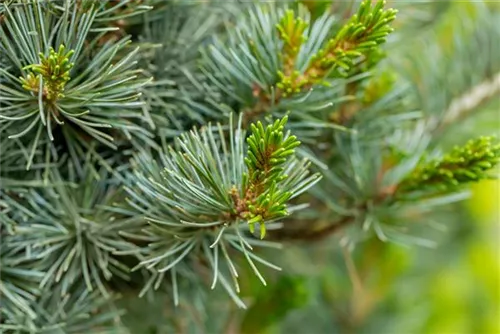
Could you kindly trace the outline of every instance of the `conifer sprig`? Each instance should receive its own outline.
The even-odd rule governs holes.
[[[265,235],[265,221],[281,218],[287,215],[286,203],[293,194],[289,191],[283,191],[280,184],[288,177],[283,172],[284,170],[283,165],[287,162],[287,158],[295,154],[295,150],[300,144],[296,137],[288,133],[284,134],[284,128],[289,117],[285,117],[277,120],[272,124],[268,125],[265,129],[260,121],[255,125],[251,125],[252,134],[247,138],[248,150],[245,160],[248,171],[243,176],[243,200],[246,205],[245,209],[240,209],[242,217],[247,219],[252,233],[257,222],[260,226],[260,232],[261,240]]]
[[[308,23],[299,17],[296,18],[293,10],[287,10],[283,16],[279,24],[275,25],[279,32],[279,38],[284,41],[283,52],[283,57],[284,73],[289,76],[295,69],[295,64],[296,58],[300,50],[301,46],[306,40],[307,38],[304,34],[305,29],[308,27]]]
[[[265,280],[253,261],[275,269],[279,268],[263,259],[253,252],[253,246],[275,247],[275,244],[255,239],[253,235],[247,233],[249,222],[252,233],[255,222],[261,224],[261,238],[265,232],[264,224],[277,220],[287,215],[286,205],[289,200],[305,191],[320,179],[318,174],[309,175],[309,163],[297,161],[293,156],[294,149],[299,143],[295,137],[282,132],[288,118],[275,121],[265,129],[261,123],[252,126],[253,132],[248,139],[248,156],[245,160],[245,135],[241,128],[241,115],[236,130],[230,117],[229,143],[221,124],[215,129],[210,126],[201,130],[193,130],[179,137],[174,146],[166,146],[156,160],[150,151],[141,152],[132,160],[133,172],[129,174],[127,188],[130,215],[144,221],[136,233],[124,233],[128,238],[146,241],[150,246],[138,247],[140,263],[133,270],[143,268],[151,273],[142,293],[153,287],[159,288],[167,272],[171,275],[174,294],[178,294],[177,281],[182,272],[192,272],[199,253],[200,246],[214,273],[212,289],[219,281],[239,305],[243,305],[225,278],[229,274],[233,281],[235,289],[239,292],[238,275],[228,249],[235,249],[243,254],[251,268],[265,285]]]
[[[40,64],[35,64],[24,67],[24,70],[31,70],[33,73],[28,73],[26,78],[21,77],[22,87],[29,91],[33,92],[35,95],[39,95],[39,88],[42,87],[42,100],[53,103],[59,98],[64,97],[64,89],[66,84],[70,79],[69,73],[74,64],[69,61],[75,50],[70,50],[66,52],[64,45],[60,45],[57,52],[52,48],[50,48],[48,57],[41,53],[39,54],[40,60]]]
[[[307,71],[314,78],[319,74],[334,70],[341,68],[347,72],[353,65],[353,60],[371,51],[379,45],[386,42],[386,38],[393,30],[389,25],[396,17],[397,10],[393,9],[388,9],[384,10],[385,0],[380,0],[372,8],[370,0],[365,0],[360,5],[357,14],[353,15],[350,19],[333,38],[328,41],[325,47],[312,57],[310,65]],[[340,75],[344,75],[344,73],[336,72]]]
[[[363,61],[374,61],[372,54],[379,49],[392,29],[389,24],[394,20],[396,11],[392,9],[384,9],[385,1],[380,1],[372,7],[370,0],[364,0],[358,13],[354,15],[336,32],[334,28],[335,18],[327,13],[312,21],[310,13],[303,7],[288,9],[272,4],[258,6],[236,25],[235,29],[229,32],[229,38],[225,42],[216,40],[204,52],[204,66],[209,80],[222,91],[227,98],[238,103],[252,116],[263,112],[284,111],[297,111],[301,114],[308,110],[317,111],[327,109],[338,96],[331,94],[326,94],[319,88],[330,85],[337,79],[357,74],[362,74],[368,70],[366,66],[360,67]],[[296,115],[309,120],[308,115]]]
[[[115,140],[119,138],[140,138],[147,141],[151,135],[149,131],[137,125],[136,120],[148,120],[141,109],[140,88],[150,80],[142,76],[142,70],[136,68],[138,49],[129,50],[130,35],[114,42],[100,43],[100,37],[109,30],[92,29],[99,11],[103,9],[102,4],[84,1],[82,8],[73,0],[61,7],[52,2],[32,2],[5,6],[5,24],[0,25],[0,50],[9,70],[0,67],[0,93],[3,102],[0,108],[0,130],[4,131],[10,139],[20,138],[29,154],[26,170],[32,166],[35,153],[46,139],[54,142],[54,147],[46,146],[44,155],[54,156],[53,148],[61,145],[68,147],[75,165],[80,164],[79,157],[85,156],[94,141],[116,149]]]
[[[298,71],[289,74],[280,72],[280,81],[277,85],[278,88],[282,89],[285,96],[292,93],[298,93],[304,88],[313,84],[328,84],[325,78],[345,77],[355,64],[355,61],[361,57],[366,56],[381,44],[385,42],[385,38],[394,30],[389,25],[395,18],[397,11],[393,9],[384,10],[385,0],[378,1],[374,7],[371,6],[371,0],[366,0],[361,3],[357,14],[353,15],[334,37],[329,40],[318,52],[311,56],[307,69],[302,74]],[[290,21],[295,22],[301,27],[300,19],[287,19]]]
[[[32,189],[23,194],[21,203],[24,207],[18,206],[13,217],[19,222],[15,227],[15,233],[18,238],[14,243],[26,249],[31,249],[32,253],[28,258],[36,261],[37,267],[44,273],[39,286],[44,289],[60,285],[62,294],[66,294],[74,283],[82,280],[89,291],[97,290],[105,297],[111,296],[106,282],[113,276],[126,280],[129,270],[114,253],[118,251],[130,250],[131,245],[119,236],[119,231],[126,232],[133,221],[120,218],[121,214],[112,208],[113,203],[120,200],[120,194],[115,186],[106,180],[106,172],[101,169],[98,176],[102,181],[96,182],[89,162],[84,170],[85,174],[67,182],[57,171],[53,170],[50,177],[51,187],[42,187],[36,190]]]
[[[487,173],[500,162],[500,143],[495,143],[494,137],[482,137],[468,141],[464,146],[455,146],[452,151],[441,158],[428,161],[422,161],[408,177],[402,181],[398,189],[401,192],[430,189],[445,190],[472,182],[476,182],[486,178],[492,177]]]
[[[336,169],[323,172],[325,181],[310,191],[328,209],[324,215],[320,209],[312,221],[299,222],[290,235],[285,234],[283,238],[303,240],[320,240],[340,230],[345,230],[347,242],[355,244],[368,233],[374,234],[383,241],[432,247],[434,242],[418,235],[422,232],[412,231],[412,224],[407,224],[405,220],[419,221],[430,229],[435,228],[435,224],[425,218],[433,210],[439,207],[461,201],[469,196],[463,189],[467,184],[496,176],[491,172],[500,161],[500,144],[492,137],[482,137],[468,141],[465,145],[456,147],[452,151],[440,158],[428,159],[429,136],[426,132],[427,123],[423,122],[412,131],[401,131],[390,138],[390,148],[387,152],[387,144],[379,143],[376,150],[371,146],[362,145],[362,141],[354,136],[345,140],[342,135],[337,136],[336,146],[340,149]],[[331,219],[333,212],[338,218]],[[338,190],[331,192],[332,187]]]

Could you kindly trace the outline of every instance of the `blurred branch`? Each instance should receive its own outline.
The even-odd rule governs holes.
[[[341,247],[345,262],[348,272],[353,288],[353,293],[356,295],[362,295],[364,290],[362,282],[351,255],[348,250],[347,247],[343,246]]]
[[[275,240],[298,241],[306,242],[317,241],[322,240],[331,235],[336,233],[355,221],[356,216],[344,216],[338,220],[334,223],[326,225],[319,229],[311,229],[309,228],[289,231],[285,230],[278,230],[277,233],[271,233],[271,239]],[[362,210],[364,209],[363,205],[356,209]]]
[[[452,101],[445,113],[443,118],[440,123],[437,119],[434,119],[437,133],[441,133],[450,125],[466,118],[479,107],[500,93],[500,71],[490,80],[485,81],[476,86],[461,96]]]
[[[369,210],[368,203],[364,202],[352,208],[355,213],[351,215],[344,216],[340,218],[335,222],[331,224],[328,224],[318,229],[311,229],[309,225],[305,229],[291,230],[290,231],[284,230],[277,230],[276,233],[271,234],[271,240],[290,241],[296,241],[309,242],[322,240],[338,232],[347,226],[355,222],[357,217],[363,214]],[[382,190],[379,194],[372,199],[372,204],[379,204],[394,193],[397,189],[391,189],[390,191],[386,190]]]
[[[362,323],[369,313],[373,305],[374,300],[369,290],[365,290],[362,280],[358,271],[355,264],[351,254],[346,246],[342,246],[342,253],[344,258],[350,281],[351,281],[353,290],[352,289],[351,304],[351,320],[354,325],[358,325]]]
[[[345,216],[339,220],[334,224],[330,224],[321,229],[317,230],[307,231],[297,236],[299,240],[306,241],[314,241],[321,240],[339,231],[354,221],[355,217],[351,216]],[[289,237],[291,236],[287,236],[287,238]]]

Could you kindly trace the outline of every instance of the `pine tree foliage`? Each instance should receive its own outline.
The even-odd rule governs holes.
[[[44,272],[35,269],[33,262],[24,256],[23,248],[14,244],[16,240],[12,236],[2,237],[2,243],[0,247],[1,274],[0,287],[2,295],[2,307],[1,311],[2,317],[11,318],[18,314],[23,314],[33,318],[37,315],[30,305],[37,299],[35,297],[39,292],[37,285]]]
[[[199,50],[221,26],[221,17],[231,17],[230,13],[234,11],[230,3],[213,5],[203,4],[175,4],[158,0],[156,5],[161,7],[156,10],[157,14],[148,16],[143,28],[140,41],[146,51],[142,53],[142,65],[148,73],[156,79],[143,90],[143,97],[146,102],[145,107],[153,120],[151,124],[158,132],[162,136],[170,137],[179,134],[183,129],[195,124],[203,125],[207,120],[219,120],[232,111],[217,102],[220,98],[218,90],[208,83],[207,77],[203,73],[199,67]]]
[[[114,135],[107,130],[111,128],[119,130],[123,136],[130,138],[132,133],[147,137],[148,131],[133,123],[135,119],[146,119],[139,108],[138,89],[148,81],[141,74],[142,70],[135,67],[138,49],[129,49],[130,37],[124,37],[113,43],[105,41],[104,37],[110,28],[101,25],[103,16],[112,15],[116,6],[104,10],[104,4],[88,2],[81,6],[74,2],[50,2],[16,3],[4,6],[6,14],[0,32],[3,56],[8,61],[7,70],[3,68],[1,91],[3,103],[1,116],[2,126],[9,138],[23,138],[31,156],[25,168],[30,169],[35,151],[39,148],[41,140],[47,138],[54,142],[57,129],[63,136],[56,144],[69,145],[68,150],[75,158],[84,154],[89,136],[113,148]]]
[[[48,293],[43,295],[37,300],[30,305],[36,317],[32,317],[27,313],[16,313],[8,316],[6,321],[2,326],[6,332],[15,333],[75,333],[90,332],[105,333],[115,330],[121,332],[125,330],[117,320],[122,313],[118,311],[104,298],[97,292],[89,292],[83,285],[78,285],[73,287],[71,294],[67,294],[61,298],[60,290],[52,294]]]
[[[282,134],[287,118],[277,120],[265,130],[262,124],[252,125],[253,133],[247,140],[249,148],[246,154],[244,148],[245,135],[241,128],[241,116],[235,130],[231,118],[228,144],[221,125],[192,131],[182,135],[176,140],[174,146],[165,147],[156,162],[150,154],[144,152],[136,156],[132,163],[133,173],[129,178],[130,184],[126,189],[132,210],[144,217],[146,225],[140,227],[142,232],[122,234],[149,244],[140,250],[141,260],[137,268],[143,267],[154,272],[146,288],[154,283],[159,286],[166,272],[171,271],[174,294],[178,294],[176,285],[177,265],[199,260],[200,251],[214,272],[212,288],[220,281],[234,299],[236,295],[229,285],[222,268],[227,267],[238,292],[238,274],[228,252],[228,247],[242,252],[249,264],[265,285],[265,280],[255,265],[254,261],[275,269],[280,269],[253,253],[253,247],[266,246],[272,247],[277,245],[255,240],[247,232],[254,233],[254,224],[261,224],[261,240],[265,234],[265,224],[287,216],[287,200],[299,195],[320,179],[318,174],[309,175],[308,163],[293,157],[294,149],[299,143],[294,136]]]
[[[112,254],[118,249],[126,249],[132,247],[117,232],[127,230],[128,220],[117,221],[112,210],[106,210],[106,205],[111,206],[114,200],[118,200],[119,193],[114,190],[112,185],[106,183],[106,173],[102,171],[99,176],[104,181],[92,182],[94,176],[89,173],[83,177],[80,184],[66,183],[56,171],[50,180],[54,188],[45,188],[40,191],[33,190],[25,195],[27,204],[23,212],[19,212],[22,217],[13,217],[18,221],[23,221],[22,225],[17,227],[16,234],[22,238],[17,244],[33,251],[32,257],[37,259],[39,269],[43,268],[44,276],[40,283],[40,287],[50,287],[57,283],[61,285],[61,293],[66,294],[71,286],[83,278],[88,291],[98,290],[105,296],[109,295],[106,285],[113,275],[127,280],[128,267]]]
[[[472,115],[477,108],[495,95],[498,70],[498,12],[490,12],[486,4],[471,4],[476,17],[473,25],[464,24],[450,43],[438,43],[432,33],[433,19],[449,8],[440,4],[431,17],[412,18],[410,4],[398,6],[405,22],[399,22],[396,9],[388,8],[386,1],[346,3],[284,2],[193,2],[149,0],[53,0],[11,0],[0,3],[0,331],[10,333],[125,333],[133,329],[124,327],[119,295],[155,308],[165,308],[162,295],[167,297],[175,310],[161,316],[180,324],[188,312],[201,333],[221,289],[230,302],[241,308],[254,303],[241,325],[251,328],[273,321],[270,313],[260,322],[251,322],[255,314],[269,312],[270,303],[287,289],[304,294],[293,282],[304,281],[275,276],[283,268],[275,261],[291,253],[291,242],[315,244],[340,232],[342,237],[328,240],[353,249],[368,238],[433,247],[435,242],[420,233],[433,230],[436,224],[425,216],[466,197],[468,184],[492,177],[500,158],[499,140],[487,135],[457,143],[453,150],[441,148],[441,132]],[[407,56],[414,43],[431,43],[419,60]],[[484,82],[489,88],[471,103],[459,103]],[[282,316],[303,301],[291,297],[276,312]],[[269,290],[257,294],[251,282],[254,278]],[[461,71],[472,74],[469,81],[454,79]],[[423,37],[408,37],[420,28]]]
[[[252,134],[247,140],[249,147],[245,160],[248,170],[243,176],[243,194],[236,194],[236,203],[242,208],[238,208],[242,217],[249,219],[250,228],[253,233],[255,223],[260,223],[261,239],[265,237],[265,221],[287,216],[286,205],[287,200],[298,194],[311,186],[311,180],[318,180],[318,175],[313,175],[310,179],[303,180],[307,174],[297,164],[293,164],[292,168],[288,167],[287,172],[292,172],[292,181],[284,183],[288,177],[282,166],[287,162],[287,157],[294,154],[294,148],[301,144],[296,137],[289,134],[284,136],[283,128],[287,121],[287,116],[264,128],[260,122],[252,126]]]
[[[208,77],[228,96],[251,114],[267,111],[294,110],[301,111],[297,116],[302,118],[306,111],[317,112],[329,107],[333,102],[331,98],[325,101],[322,86],[329,86],[339,78],[354,74],[353,68],[362,64],[368,53],[375,51],[378,45],[385,42],[385,38],[391,31],[389,24],[395,17],[395,10],[384,10],[382,1],[372,8],[369,2],[363,3],[357,14],[353,15],[349,21],[340,25],[332,15],[325,14],[311,24],[310,15],[305,8],[299,6],[297,18],[292,10],[284,8],[276,4],[256,8],[233,30],[228,31],[228,42],[216,40],[206,51],[205,71],[218,74]],[[312,103],[304,104],[305,98]],[[226,43],[229,47],[221,47]]]
[[[487,171],[498,165],[499,160],[500,144],[492,144],[493,137],[482,137],[477,139],[468,141],[462,148],[457,146],[449,153],[440,159],[436,159],[420,163],[412,173],[405,179],[401,183],[401,189],[408,190],[417,189],[426,187],[448,188],[483,179],[488,177]]]

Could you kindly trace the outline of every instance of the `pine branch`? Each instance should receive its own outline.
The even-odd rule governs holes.
[[[439,207],[465,199],[465,186],[490,177],[491,170],[500,162],[500,146],[493,138],[479,137],[442,155],[429,149],[437,145],[436,133],[472,114],[475,109],[500,91],[497,57],[498,13],[474,3],[476,23],[454,33],[450,50],[423,34],[427,53],[421,63],[395,50],[416,40],[401,34],[387,54],[406,63],[420,75],[394,81],[394,62],[380,63],[396,12],[385,8],[385,1],[336,4],[332,6],[289,2],[240,4],[211,1],[199,3],[153,0],[75,0],[31,1],[11,0],[0,2],[0,332],[61,333],[125,332],[144,328],[122,328],[115,304],[116,291],[148,297],[139,309],[157,308],[163,323],[148,330],[217,332],[224,312],[209,306],[217,292],[207,294],[206,287],[224,290],[237,307],[245,308],[247,299],[254,303],[240,329],[258,328],[253,317],[268,311],[261,319],[264,326],[303,302],[289,297],[273,314],[267,309],[277,294],[296,288],[294,280],[275,279],[263,269],[282,270],[268,258],[283,257],[281,241],[302,241],[312,245],[342,231],[340,243],[344,249],[370,237],[407,245],[434,246],[433,242],[413,233],[413,229],[431,228],[433,215]],[[259,295],[253,284],[255,278],[264,285],[276,284]],[[163,305],[167,299],[178,307],[175,314]],[[428,24],[435,15],[415,19]],[[173,328],[164,316],[176,318]],[[433,130],[422,116],[430,116]],[[184,317],[186,312],[195,312],[193,319]],[[405,89],[414,83],[415,93]],[[208,120],[221,122],[213,127]],[[236,121],[233,110],[241,113]]]
[[[300,92],[303,88],[315,83],[327,83],[323,81],[325,77],[345,77],[355,64],[354,61],[362,56],[366,56],[371,52],[380,44],[384,43],[387,35],[393,31],[388,24],[395,19],[396,10],[391,9],[384,11],[383,9],[385,2],[381,0],[371,9],[371,1],[365,1],[360,4],[358,12],[350,18],[348,22],[342,27],[335,37],[329,40],[324,47],[311,57],[310,61],[303,75],[298,72],[294,73],[293,76],[285,76],[282,72],[280,75],[281,81],[276,85],[283,90],[285,95],[294,92]]]
[[[249,148],[245,162],[249,171],[243,175],[243,194],[242,199],[236,199],[236,202],[243,206],[238,208],[240,216],[247,219],[250,226],[250,230],[253,234],[255,222],[259,224],[261,229],[261,240],[265,235],[265,221],[283,217],[287,215],[286,207],[285,203],[292,197],[292,192],[283,192],[280,188],[280,184],[288,176],[283,174],[284,168],[280,166],[287,162],[287,158],[295,153],[294,148],[300,145],[295,136],[288,134],[284,137],[283,129],[287,121],[287,116],[281,120],[277,120],[273,125],[269,125],[265,130],[262,124],[259,121],[256,126],[252,124],[252,134],[247,140]]]
[[[116,149],[114,142],[117,136],[110,128],[114,128],[122,132],[122,136],[131,139],[131,133],[144,140],[151,136],[149,132],[135,124],[135,119],[148,119],[138,108],[142,103],[137,101],[140,95],[139,89],[147,83],[148,79],[141,77],[141,70],[135,67],[138,49],[129,52],[130,37],[126,37],[112,44],[108,42],[98,47],[100,39],[109,29],[95,26],[103,12],[110,14],[114,11],[105,11],[102,2],[96,8],[90,1],[84,1],[80,6],[73,0],[60,7],[54,2],[33,2],[21,5],[17,3],[5,6],[5,24],[0,26],[0,50],[8,62],[9,71],[0,68],[2,104],[0,108],[0,129],[8,134],[10,139],[20,138],[26,146],[25,150],[30,152],[26,168],[32,167],[34,154],[46,139],[55,143],[54,147],[67,144],[75,164],[78,164],[78,155],[88,149],[91,139]],[[53,155],[52,149],[46,148],[46,154]],[[29,21],[22,17],[33,17]],[[76,24],[82,28],[75,29]]]
[[[40,293],[38,285],[44,273],[34,266],[34,261],[27,256],[26,250],[21,247],[15,245],[17,238],[10,236],[4,235],[4,231],[0,226],[1,239],[0,248],[0,303],[2,307],[0,307],[0,319],[10,319],[17,315],[23,314],[27,317],[36,318],[36,313],[31,304]],[[2,325],[0,321],[0,330]]]
[[[500,143],[494,143],[492,137],[481,137],[477,139],[468,141],[463,147],[456,146],[452,151],[441,158],[428,161],[424,161],[419,164],[412,173],[405,178],[399,185],[397,191],[405,192],[430,188],[434,188],[446,190],[472,182],[476,182],[483,179],[488,178],[488,172],[500,162]]]
[[[346,147],[346,143],[338,141],[337,146],[345,156],[337,165],[338,170],[325,172],[324,176],[327,181],[317,189],[313,189],[312,194],[319,200],[320,204],[316,204],[313,216],[306,219],[304,224],[294,220],[290,222],[290,229],[271,234],[270,239],[275,240],[302,241],[320,241],[340,231],[346,231],[348,242],[356,242],[355,238],[373,231],[382,241],[411,242],[429,246],[430,242],[393,231],[391,227],[384,227],[383,221],[392,221],[397,222],[408,217],[426,213],[436,205],[443,205],[464,199],[463,194],[459,191],[470,183],[492,177],[490,172],[500,161],[500,146],[492,137],[482,137],[470,141],[462,147],[458,147],[440,158],[426,159],[428,142],[418,129],[406,139],[396,138],[398,144],[405,148],[407,153],[369,147],[361,147],[358,141],[354,140]],[[367,166],[365,160],[359,160],[362,156],[373,163]],[[329,216],[334,213],[340,218],[333,219]],[[297,223],[298,228],[293,228],[292,223]],[[347,233],[347,228],[354,232]],[[331,189],[337,189],[332,194]]]
[[[298,110],[297,116],[292,112],[292,116],[308,118],[301,114],[308,109],[318,111],[331,105],[333,98],[325,100],[321,88],[349,75],[358,64],[384,42],[386,36],[393,30],[388,26],[395,17],[395,10],[383,10],[384,2],[380,1],[372,9],[370,1],[365,0],[359,10],[332,38],[333,17],[326,14],[311,23],[309,19],[309,14],[302,6],[296,13],[271,6],[256,7],[254,11],[237,25],[235,32],[230,32],[227,44],[216,40],[204,53],[204,67],[208,78],[234,103],[238,103],[250,119],[264,112]],[[315,102],[319,96],[323,97],[317,105],[308,104],[307,101]]]
[[[435,118],[431,120],[431,125],[435,124],[437,134],[443,131],[451,125],[455,124],[471,116],[471,114],[488,101],[497,96],[500,91],[500,73],[498,73],[489,79],[473,87],[464,94],[454,99],[450,104],[448,108],[444,113],[442,118]]]
[[[14,228],[17,238],[13,242],[18,248],[33,249],[32,254],[28,257],[36,263],[36,268],[44,273],[39,283],[40,288],[47,289],[57,285],[61,285],[61,293],[66,294],[73,283],[82,280],[89,291],[97,290],[105,297],[111,296],[106,282],[113,277],[128,280],[128,267],[115,256],[116,251],[130,250],[132,246],[121,238],[118,233],[127,231],[134,222],[126,219],[117,219],[123,214],[118,210],[113,210],[111,203],[120,200],[120,193],[106,179],[106,172],[102,169],[98,176],[102,181],[92,182],[96,176],[92,174],[93,171],[88,164],[85,169],[86,174],[67,183],[56,170],[51,172],[50,187],[42,187],[38,189],[29,189],[20,199],[11,216],[17,223]]]
[[[236,295],[239,291],[238,274],[231,258],[229,250],[236,250],[243,255],[259,279],[266,285],[265,280],[255,265],[254,261],[275,269],[280,268],[262,259],[253,250],[253,246],[274,247],[272,243],[257,240],[245,231],[245,225],[249,225],[252,233],[254,223],[261,224],[261,237],[264,236],[265,224],[279,219],[287,215],[286,207],[287,201],[305,191],[320,179],[318,174],[309,175],[308,164],[293,158],[294,149],[298,144],[295,137],[282,132],[287,119],[278,120],[265,129],[261,123],[252,126],[253,132],[247,141],[249,147],[246,160],[244,154],[244,133],[241,129],[241,116],[238,127],[234,130],[231,117],[228,137],[230,141],[226,143],[224,131],[220,124],[215,130],[210,126],[184,134],[177,140],[175,146],[165,147],[156,161],[146,150],[133,160],[134,173],[129,175],[128,193],[131,216],[144,219],[148,224],[141,227],[135,235],[126,233],[127,237],[147,241],[150,247],[138,247],[138,253],[142,254],[139,265],[133,269],[145,268],[153,274],[142,293],[146,292],[154,283],[157,287],[161,282],[165,272],[171,272],[174,294],[178,295],[177,277],[181,268],[189,272],[194,270],[194,263],[201,256],[214,273],[212,288],[219,282],[239,306],[244,305]],[[232,277],[236,293],[226,279],[227,273]],[[202,252],[197,251],[201,246]]]
[[[143,106],[151,116],[150,122],[160,136],[173,137],[178,135],[195,124],[202,125],[213,119],[219,121],[230,112],[228,107],[216,102],[221,97],[218,88],[212,86],[199,66],[201,55],[199,51],[211,38],[214,33],[219,29],[224,19],[229,16],[231,4],[211,3],[184,3],[156,1],[155,10],[148,13],[140,37],[141,45],[144,49],[140,64],[155,80],[142,89],[142,99],[147,103]]]
[[[28,332],[35,333],[46,333],[44,332],[76,334],[84,332],[89,333],[118,331],[123,332],[124,328],[120,326],[119,317],[124,312],[118,310],[107,300],[101,296],[97,291],[93,292],[89,292],[81,283],[70,287],[70,293],[62,294],[60,286],[51,292],[45,292],[30,304],[35,313],[36,317],[30,317],[25,313],[14,313],[10,315],[0,323],[0,330],[7,332],[20,333]]]

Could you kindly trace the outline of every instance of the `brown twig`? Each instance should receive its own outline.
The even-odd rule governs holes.
[[[336,233],[342,229],[346,226],[353,222],[355,217],[351,216],[345,216],[333,224],[329,224],[325,226],[320,229],[313,230],[307,229],[300,229],[292,231],[283,230],[279,230],[271,233],[269,233],[269,239],[276,241],[298,241],[307,242],[316,241],[324,239],[329,236]]]
[[[322,240],[338,232],[347,226],[355,222],[358,215],[354,214],[348,216],[344,216],[332,224],[328,224],[319,229],[311,229],[309,226],[305,229],[300,229],[292,231],[278,230],[274,233],[270,234],[270,238],[277,241],[300,241],[309,242]],[[389,199],[393,199],[397,192],[398,187],[391,187],[387,188],[381,188],[378,193],[370,202],[374,205],[379,204]],[[368,202],[363,202],[352,209],[358,213],[363,213],[369,210]]]

